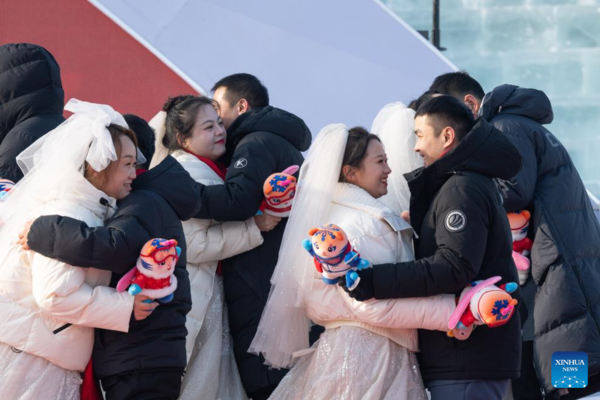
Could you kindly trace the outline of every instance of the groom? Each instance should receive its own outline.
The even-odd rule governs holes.
[[[512,259],[512,240],[507,218],[502,205],[503,200],[493,178],[510,179],[520,171],[522,161],[517,149],[503,136],[484,120],[474,121],[471,112],[457,100],[447,95],[431,99],[420,107],[415,116],[415,133],[418,139],[415,149],[424,159],[425,167],[406,175],[411,192],[410,215],[413,226],[419,237],[415,244],[417,260],[393,265],[381,265],[359,272],[361,280],[357,288],[348,294],[357,300],[402,298],[432,296],[443,293],[458,293],[471,282],[497,276],[503,277],[501,283],[519,281]],[[519,376],[521,344],[520,319],[517,313],[506,325],[492,329],[480,326],[465,342],[450,338],[444,332],[419,330],[420,356],[420,368],[424,381],[434,400],[501,400],[510,380]]]

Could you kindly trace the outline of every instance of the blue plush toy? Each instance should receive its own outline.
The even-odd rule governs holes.
[[[6,179],[0,179],[0,199],[9,193],[11,189],[15,186],[15,183],[10,180]]]
[[[366,269],[370,267],[369,261],[360,258],[359,254],[353,250],[344,231],[337,225],[329,224],[318,228],[314,228],[309,231],[311,238],[303,241],[303,246],[313,258],[315,266],[318,272],[322,274],[323,281],[328,284],[337,284],[341,276],[346,276],[346,285],[349,290],[353,290],[358,284],[360,280],[359,275],[354,271]]]

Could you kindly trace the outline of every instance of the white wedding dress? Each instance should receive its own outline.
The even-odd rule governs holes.
[[[231,400],[248,399],[242,386],[233,353],[233,345],[230,333],[223,288],[222,277],[216,274],[213,285],[213,293],[208,306],[202,327],[197,337],[194,349],[186,370],[187,379],[183,381],[181,400],[197,400],[202,399]]]

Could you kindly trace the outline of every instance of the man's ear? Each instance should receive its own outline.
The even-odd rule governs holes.
[[[444,149],[448,149],[451,148],[456,145],[456,136],[455,132],[453,128],[448,126],[442,131],[443,138],[444,140]]]
[[[472,94],[468,94],[464,97],[463,101],[466,106],[470,109],[473,114],[475,119],[477,118],[480,107],[480,103],[475,96],[471,95]]]
[[[246,99],[243,98],[238,101],[237,108],[238,115],[244,114],[246,112],[250,110],[250,108],[249,104]]]

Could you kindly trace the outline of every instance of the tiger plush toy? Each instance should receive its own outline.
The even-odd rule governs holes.
[[[533,245],[533,241],[527,237],[531,216],[530,212],[526,210],[524,210],[507,214],[513,239],[513,258],[518,272],[520,285],[524,285],[529,277],[530,271],[530,261],[527,256],[529,255]]]
[[[292,203],[295,196],[297,179],[293,176],[299,169],[298,165],[293,165],[281,172],[270,175],[265,181],[263,187],[263,191],[265,198],[259,210],[259,215],[264,212],[271,215],[284,218],[289,216],[292,207]]]
[[[370,264],[367,260],[361,259],[359,254],[353,250],[349,242],[346,233],[338,226],[333,224],[329,224],[318,228],[314,228],[309,231],[311,238],[303,241],[303,246],[309,253],[313,257],[315,266],[318,272],[322,274],[322,280],[328,284],[336,284],[341,277],[345,275],[347,289],[352,290],[358,285],[360,278],[355,271],[369,268]]]
[[[117,291],[121,292],[128,289],[129,294],[134,295],[141,294],[164,303],[170,302],[174,298],[174,293],[177,288],[177,279],[174,273],[178,259],[181,253],[181,248],[177,246],[177,241],[173,239],[169,240],[158,238],[154,238],[147,242],[143,247],[136,264],[132,269],[121,278],[117,285]],[[147,300],[144,302],[152,302]]]

